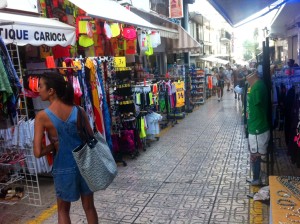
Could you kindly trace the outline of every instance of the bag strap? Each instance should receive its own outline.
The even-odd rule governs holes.
[[[85,123],[85,119],[84,119],[81,107],[77,106],[76,105],[77,111],[77,130],[80,137],[85,143],[89,141],[93,136],[88,130]]]

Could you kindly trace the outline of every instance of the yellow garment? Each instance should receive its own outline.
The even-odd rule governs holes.
[[[78,30],[79,34],[87,34],[87,29],[88,21],[82,21],[84,20],[78,22]]]
[[[141,127],[140,132],[139,134],[140,138],[145,138],[147,136],[145,126],[145,120],[143,116],[141,119],[141,125],[140,129]]]
[[[116,37],[120,35],[120,28],[118,23],[112,23],[110,26],[111,31],[112,35],[112,37]]]
[[[153,95],[151,91],[149,94],[150,105],[153,105]]]
[[[141,104],[141,93],[136,93],[136,104],[139,105]]]
[[[89,47],[93,45],[94,43],[93,38],[91,38],[86,35],[80,35],[79,40],[79,45],[83,47]]]
[[[94,81],[96,81],[95,75],[96,71],[96,69],[92,59],[88,58],[86,60],[85,66],[90,69],[90,76],[91,76],[90,78],[91,82]]]
[[[181,107],[185,105],[185,101],[184,88],[184,82],[180,81],[182,82],[175,82],[176,92],[176,107]]]
[[[77,67],[73,70],[81,70],[82,69],[82,65],[80,61],[73,61],[74,67]]]
[[[146,40],[145,44],[147,45],[145,45],[147,48],[146,52],[145,50],[145,55],[149,56],[153,55],[153,49],[150,37],[151,36],[147,34],[146,36]]]
[[[100,105],[100,101],[99,97],[97,88],[96,75],[96,69],[92,59],[88,58],[87,59],[85,65],[86,67],[90,69],[90,83],[92,92],[93,108],[94,113],[95,117],[95,122],[97,130],[103,134],[104,134],[104,128],[103,123],[104,125],[103,118],[102,109]]]

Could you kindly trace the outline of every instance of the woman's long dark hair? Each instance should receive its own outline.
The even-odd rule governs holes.
[[[45,82],[46,88],[48,89],[52,88],[56,91],[57,97],[65,103],[65,104],[72,105],[74,104],[74,91],[73,86],[70,81],[65,81],[64,76],[58,73],[54,72],[48,72],[43,74],[39,77],[42,78]]]

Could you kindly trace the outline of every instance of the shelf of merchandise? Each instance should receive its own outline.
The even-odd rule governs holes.
[[[192,102],[195,104],[204,104],[205,102],[206,89],[206,85],[205,74],[203,70],[199,69],[193,69],[190,71],[191,81],[191,92]]]
[[[1,199],[0,202],[2,204],[7,204],[12,205],[20,202],[31,205],[38,206],[42,205],[39,183],[36,166],[37,168],[36,160],[33,154],[33,145],[31,144],[21,145],[20,138],[24,137],[19,128],[19,126],[23,121],[27,126],[23,128],[30,129],[29,123],[25,121],[29,121],[26,97],[23,91],[24,87],[22,86],[22,91],[19,95],[19,105],[17,109],[18,116],[17,117],[17,124],[11,128],[12,138],[9,140],[0,139],[0,154],[7,153],[11,153],[12,155],[15,153],[22,155],[22,158],[16,161],[6,163],[2,162],[0,165],[0,170],[3,175],[7,175],[11,174],[11,178],[17,176],[14,180],[0,183],[0,189],[4,189],[18,187],[22,187],[23,189],[24,196],[17,200],[5,200]],[[14,42],[13,44],[9,44],[7,48],[13,63],[13,65],[20,80],[23,85],[22,76],[22,71],[18,47]],[[32,144],[33,136],[27,136],[28,139]],[[16,138],[18,142],[12,143],[12,139]]]
[[[28,199],[29,195],[28,194],[24,195],[22,198],[15,200],[10,200],[0,199],[0,204],[12,205],[16,205],[15,204],[26,199]]]

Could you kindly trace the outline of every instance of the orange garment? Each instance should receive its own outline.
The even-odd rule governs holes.
[[[208,76],[208,89],[212,89],[213,87],[212,76]]]
[[[90,82],[92,94],[93,108],[95,118],[95,122],[97,130],[101,133],[104,134],[104,127],[102,110],[100,104],[100,100],[98,94],[96,79],[96,69],[92,59],[88,58],[87,59],[85,65],[86,67],[90,69]]]
[[[120,55],[119,54],[118,42],[118,38],[111,38],[110,40],[115,57],[116,56]]]
[[[158,90],[158,88],[157,84],[153,84],[153,94],[157,94]]]
[[[128,55],[132,55],[136,54],[136,40],[126,40],[126,54]]]

